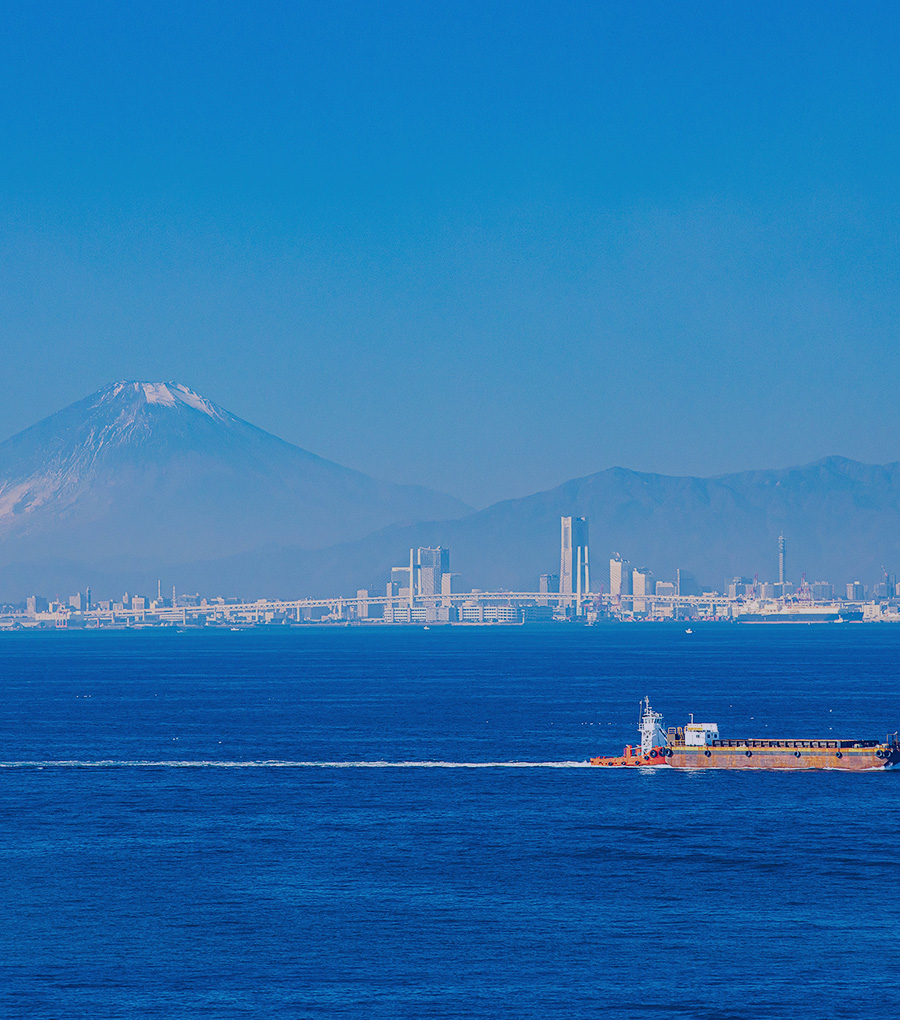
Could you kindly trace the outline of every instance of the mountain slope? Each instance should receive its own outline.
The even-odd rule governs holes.
[[[613,468],[522,499],[505,501],[459,519],[391,527],[353,542],[322,550],[264,549],[253,557],[241,556],[184,566],[177,571],[178,583],[191,590],[221,587],[251,595],[351,594],[361,585],[380,590],[390,565],[406,563],[409,547],[439,544],[450,547],[452,570],[460,572],[461,588],[533,590],[541,573],[559,571],[559,516],[572,514],[589,516],[593,589],[609,585],[609,557],[614,550],[637,566],[649,565],[657,579],[673,579],[678,566],[693,572],[702,584],[721,590],[726,577],[759,573],[761,579],[777,579],[777,536],[783,531],[787,541],[788,578],[799,583],[802,574],[840,584],[857,577],[871,584],[880,578],[881,565],[900,573],[900,464],[873,467],[834,456],[813,464],[784,470],[747,472],[710,478],[660,476]]]
[[[863,574],[870,577],[884,563],[900,565],[900,465],[872,466],[834,457],[809,465],[781,470],[756,471],[705,478],[661,476],[613,468],[523,499],[503,502],[446,527],[462,551],[471,550],[478,573],[485,568],[502,573],[502,581],[513,586],[546,570],[558,570],[558,517],[564,513],[589,516],[594,584],[608,583],[608,559],[616,551],[636,566],[649,565],[657,577],[672,578],[677,567],[689,569],[705,584],[720,588],[725,577],[755,574],[771,579],[777,575],[777,537],[783,531],[788,542],[788,576],[798,583],[802,572],[839,582]]]
[[[451,497],[419,487],[395,485],[334,464],[260,430],[180,384],[121,382],[104,388],[0,444],[0,563],[52,558],[130,564],[168,562],[220,557],[276,543],[310,548],[354,539],[395,522],[455,516],[470,509]]]

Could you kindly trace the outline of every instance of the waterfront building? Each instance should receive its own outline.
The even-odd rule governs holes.
[[[786,554],[785,539],[783,533],[779,536],[778,545],[778,561],[779,565],[778,569],[779,577],[778,582],[782,587],[782,592],[786,581]]]
[[[846,598],[850,601],[863,601],[866,597],[866,587],[860,581],[848,582],[846,588]]]
[[[520,621],[520,610],[515,606],[509,606],[475,603],[465,603],[460,610],[460,618],[462,622],[479,623],[516,623]]]
[[[418,623],[423,624],[427,622],[427,612],[425,606],[411,606],[407,603],[403,604],[386,606],[384,612],[384,619],[385,623],[397,624],[400,623]]]
[[[544,604],[538,604],[536,605],[526,605],[521,608],[522,622],[526,624],[533,623],[549,623],[553,621],[554,615],[554,607]]]

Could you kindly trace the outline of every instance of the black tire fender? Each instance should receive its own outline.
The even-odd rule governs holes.
[[[745,750],[745,754],[748,758],[753,756],[753,752],[751,750],[747,750],[746,752]]]
[[[710,757],[711,756],[711,752],[709,750],[705,750],[704,754],[706,757]]]

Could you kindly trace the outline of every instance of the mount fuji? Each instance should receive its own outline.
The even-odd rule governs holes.
[[[249,424],[180,383],[116,382],[47,418],[0,444],[0,565],[57,562],[89,564],[94,568],[135,568],[219,558],[279,545],[312,549],[355,540],[388,525],[458,517],[471,509],[453,497],[421,487],[383,482],[314,455]]]

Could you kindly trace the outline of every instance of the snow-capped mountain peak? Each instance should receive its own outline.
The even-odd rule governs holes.
[[[126,399],[133,394],[138,400],[142,399],[147,404],[155,404],[167,407],[175,407],[180,403],[201,412],[212,418],[222,420],[222,415],[217,406],[185,385],[175,382],[134,382],[122,381],[114,384],[102,393],[112,399],[122,396]]]
[[[118,381],[54,414],[0,444],[0,562],[40,555],[76,557],[86,561],[102,556],[187,560],[226,555],[277,542],[312,547],[355,539],[393,523],[456,516],[470,509],[448,496],[417,487],[390,484],[326,460],[263,431],[178,382]]]

